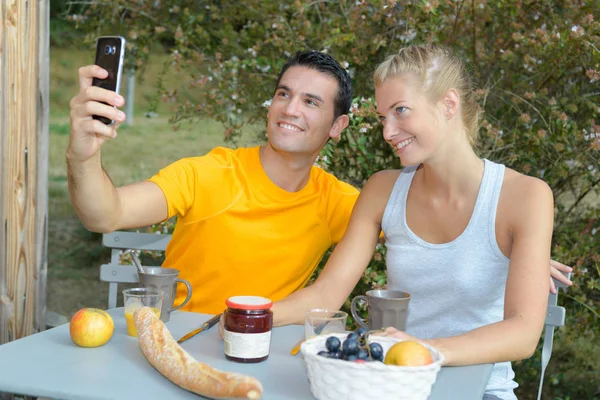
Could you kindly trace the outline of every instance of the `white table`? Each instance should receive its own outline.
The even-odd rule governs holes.
[[[108,310],[115,322],[115,332],[111,340],[104,346],[89,349],[76,347],[70,339],[67,324],[5,344],[0,347],[0,392],[68,400],[167,399],[172,400],[202,398],[176,386],[162,376],[146,361],[138,347],[137,338],[127,337],[122,308]],[[215,327],[196,336],[184,343],[182,347],[198,360],[221,370],[240,372],[253,376],[260,380],[264,388],[263,400],[313,399],[310,393],[309,384],[301,355],[291,356],[290,351],[294,344],[303,337],[304,331],[302,326],[288,326],[273,329],[269,360],[256,364],[241,364],[227,361],[223,353],[223,344]],[[443,367],[438,376],[429,400],[481,400],[492,366],[488,364],[463,367]],[[174,312],[167,326],[176,339],[201,325],[211,315],[185,312]]]

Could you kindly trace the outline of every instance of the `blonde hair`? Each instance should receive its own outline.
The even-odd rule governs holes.
[[[479,108],[475,98],[474,88],[471,77],[467,72],[464,64],[452,51],[444,47],[436,45],[412,45],[401,49],[397,54],[390,56],[378,66],[374,74],[375,85],[379,86],[389,78],[412,74],[416,76],[423,90],[432,101],[438,101],[451,87],[457,91],[461,100],[461,114],[469,142],[474,145],[477,139],[478,129],[478,120]]]

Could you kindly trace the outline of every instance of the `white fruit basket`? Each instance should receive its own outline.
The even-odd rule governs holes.
[[[332,334],[315,337],[303,343],[301,347],[301,352],[305,361],[312,395],[319,400],[427,400],[437,376],[443,362],[443,356],[438,350],[428,345],[424,345],[429,349],[434,362],[425,366],[393,366],[378,362],[357,363],[338,359],[330,359],[316,354],[320,351],[326,350],[325,343],[326,339],[331,336],[337,336],[342,343],[348,334]],[[391,346],[401,340],[389,337],[369,336],[369,343],[376,342],[382,345],[385,355]]]

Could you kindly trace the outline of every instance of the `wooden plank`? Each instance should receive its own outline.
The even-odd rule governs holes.
[[[0,344],[4,342],[3,334],[8,318],[4,304],[6,300],[6,284],[7,258],[6,249],[7,245],[6,240],[6,231],[7,227],[5,215],[5,202],[2,200],[6,198],[5,189],[5,169],[4,150],[6,147],[6,122],[6,104],[6,86],[5,77],[7,61],[5,53],[5,26],[9,23],[6,15],[7,9],[5,1],[0,1]]]
[[[6,0],[3,18],[4,32],[4,57],[6,69],[4,73],[4,105],[5,109],[3,151],[3,202],[5,257],[5,263],[2,282],[2,322],[3,328],[0,332],[0,344],[16,338],[16,324],[14,283],[18,265],[15,261],[18,253],[20,240],[16,227],[20,225],[22,218],[18,205],[19,199],[22,203],[22,191],[23,178],[20,174],[19,164],[22,158],[19,152],[21,139],[19,118],[15,118],[21,110],[18,100],[20,96],[20,71],[22,62],[18,49],[19,43],[17,26],[19,25],[18,17],[19,7],[18,0]]]
[[[46,301],[47,297],[46,287],[47,281],[48,203],[49,137],[49,80],[50,58],[49,35],[50,7],[49,1],[39,0],[38,19],[38,31],[36,36],[40,39],[37,47],[38,53],[37,61],[38,73],[37,120],[36,132],[37,138],[37,160],[36,211],[35,224],[36,228],[35,247],[36,257],[35,261],[36,285],[34,330],[39,331],[45,328]]]
[[[23,4],[20,31],[24,33],[22,42],[24,55],[23,66],[23,78],[22,101],[23,117],[22,126],[25,146],[22,150],[24,154],[24,168],[23,175],[25,179],[25,201],[20,205],[23,209],[24,219],[20,232],[23,238],[22,247],[23,255],[19,261],[19,279],[17,283],[17,304],[23,308],[17,309],[17,319],[18,323],[17,330],[18,337],[23,337],[34,333],[33,324],[35,312],[36,285],[35,254],[36,229],[37,165],[37,125],[38,69],[38,15],[37,15],[39,0],[28,0]]]
[[[45,296],[40,296],[40,291],[45,291],[45,222],[47,211],[47,138],[48,78],[39,74],[43,69],[47,75],[48,63],[47,36],[48,32],[47,7],[45,0],[5,0],[2,15],[2,64],[6,69],[2,71],[3,90],[2,97],[4,114],[2,120],[2,147],[0,151],[2,162],[2,181],[1,214],[4,227],[3,264],[0,269],[0,344],[28,335],[43,328],[43,313],[45,309]],[[41,69],[39,64],[46,62]]]

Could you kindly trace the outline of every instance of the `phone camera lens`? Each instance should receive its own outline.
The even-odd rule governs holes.
[[[116,54],[116,47],[114,46],[109,45],[105,45],[104,52],[106,55],[115,54]]]

